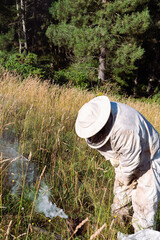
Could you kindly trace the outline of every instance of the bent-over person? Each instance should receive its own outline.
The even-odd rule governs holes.
[[[96,149],[104,156],[106,160],[109,160],[115,169],[114,198],[111,210],[113,215],[118,215],[124,222],[129,213],[129,203],[132,202],[133,211],[132,224],[136,232],[142,229],[151,228],[155,227],[155,218],[160,192],[160,141],[158,132],[154,128],[138,111],[124,104],[110,101],[107,96],[99,96],[94,98],[87,103],[83,105],[79,112],[76,120],[75,129],[78,136],[85,139],[88,145],[92,148]]]

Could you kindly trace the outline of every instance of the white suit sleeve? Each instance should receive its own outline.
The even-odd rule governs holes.
[[[118,134],[113,138],[113,147],[115,151],[116,155],[117,158],[118,156],[119,161],[119,165],[115,170],[117,175],[126,186],[133,178],[134,173],[136,172],[140,163],[140,159],[141,149],[140,139],[139,135],[132,130],[125,130]]]

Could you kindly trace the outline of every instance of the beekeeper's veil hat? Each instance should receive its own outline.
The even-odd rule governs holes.
[[[109,98],[106,96],[99,96],[94,98],[87,103],[83,105],[81,109],[79,110],[78,115],[76,120],[75,129],[78,136],[82,138],[85,138],[88,144],[93,148],[99,148],[105,144],[109,138],[109,134],[105,134],[105,130],[103,133],[104,133],[103,141],[95,144],[91,142],[88,141],[89,139],[101,131],[106,124],[109,119],[111,111],[111,106]]]

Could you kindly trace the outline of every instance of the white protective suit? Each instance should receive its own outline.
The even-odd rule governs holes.
[[[153,228],[155,224],[155,219],[160,191],[160,141],[158,132],[154,128],[138,111],[122,103],[111,102],[111,108],[113,116],[113,123],[111,128],[109,141],[98,150],[115,168],[114,201],[113,199],[112,210],[113,214],[118,215],[128,215],[128,209],[127,204],[132,201],[133,212],[132,222],[135,232],[147,228]]]

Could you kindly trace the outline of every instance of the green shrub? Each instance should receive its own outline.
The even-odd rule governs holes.
[[[160,104],[160,90],[159,92],[155,94],[152,98],[153,101],[159,104]]]
[[[68,82],[75,86],[77,86],[83,88],[89,88],[93,87],[97,84],[98,80],[96,76],[94,64],[84,63],[75,63],[77,64],[72,64],[68,69],[60,70],[61,71],[56,71],[54,75],[54,82],[58,84],[62,85]]]
[[[38,64],[37,58],[37,55],[33,53],[28,53],[28,55],[17,53],[15,53],[11,55],[6,55],[5,53],[1,52],[0,55],[0,64],[8,70],[10,71],[14,71],[14,70],[25,78],[29,76],[29,75],[36,76],[36,75],[41,78],[44,78],[45,74],[45,72],[42,67],[41,68]]]

